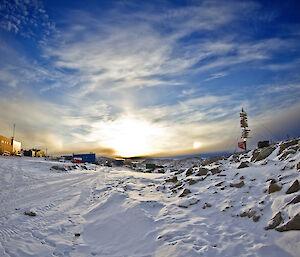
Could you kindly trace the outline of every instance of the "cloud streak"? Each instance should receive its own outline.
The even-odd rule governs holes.
[[[7,44],[1,44],[0,55],[7,60],[0,65],[0,88],[5,90],[5,100],[0,100],[2,107],[9,105],[8,112],[0,111],[0,118],[7,123],[19,122],[24,131],[22,137],[27,144],[47,145],[55,152],[95,150],[100,154],[117,154],[117,143],[113,140],[122,134],[125,139],[131,137],[131,133],[126,134],[128,119],[137,126],[152,128],[153,135],[145,128],[145,137],[152,138],[150,154],[185,153],[199,151],[227,150],[239,132],[237,115],[242,106],[254,116],[260,116],[271,110],[281,110],[279,120],[292,108],[299,106],[297,102],[299,78],[291,74],[299,64],[299,56],[279,58],[296,51],[299,44],[298,36],[282,37],[275,33],[267,37],[253,37],[256,28],[245,26],[249,23],[268,24],[277,19],[278,15],[261,15],[262,7],[258,2],[220,1],[191,2],[186,6],[176,6],[166,0],[158,7],[150,3],[141,6],[131,1],[113,3],[106,9],[67,9],[54,26],[44,6],[39,1],[16,1],[14,8],[9,0],[0,5],[0,12],[4,15],[0,27],[7,32],[11,32],[28,39],[43,38],[37,44],[35,56]],[[201,143],[201,148],[194,150],[193,146],[196,141]],[[32,118],[25,115],[32,110]],[[257,13],[257,21],[251,17]],[[140,148],[141,154],[148,153]],[[13,99],[10,105],[8,99]]]

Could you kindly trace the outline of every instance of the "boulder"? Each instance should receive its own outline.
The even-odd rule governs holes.
[[[176,176],[174,176],[174,177],[166,179],[167,184],[169,182],[174,183],[178,182],[178,180]]]
[[[222,181],[216,184],[215,185],[216,187],[220,187],[224,182],[225,181]]]
[[[25,210],[24,215],[30,216],[34,217],[32,216],[36,216],[36,213],[31,211],[27,212]]]
[[[244,181],[242,181],[238,183],[233,184],[235,183],[230,183],[230,187],[234,187],[239,188],[243,187],[245,185]]]
[[[209,203],[205,203],[202,208],[203,209],[209,208],[213,206]]]
[[[300,201],[300,195],[299,195],[295,197],[287,204],[287,205],[299,203]]]
[[[279,212],[270,220],[272,221],[270,221],[268,226],[264,228],[266,230],[273,229],[279,225],[282,221],[283,220],[282,217],[281,212]]]
[[[195,184],[199,182],[199,180],[197,180],[189,179],[188,181],[189,185],[191,185]]]
[[[268,147],[267,147],[261,150],[259,153],[253,161],[255,161],[255,162],[263,160],[269,156],[276,148],[274,146],[270,146]]]
[[[188,189],[184,189],[183,191],[179,196],[179,197],[183,197],[191,193],[192,192]]]
[[[211,171],[212,175],[213,175],[217,174],[221,172],[221,171],[218,167],[216,168],[211,169]]]
[[[193,173],[193,168],[189,168],[188,170],[187,168],[186,175],[187,176],[191,176]]]
[[[256,150],[254,150],[252,155],[251,162],[252,162],[256,159],[260,152],[257,148]]]
[[[51,169],[63,171],[67,171],[66,167],[62,166],[52,166]]]
[[[258,222],[260,218],[260,216],[258,215],[254,215],[252,218],[254,222]]]
[[[289,188],[286,193],[287,194],[295,193],[296,192],[300,190],[300,185],[298,180],[295,180],[291,186]]]
[[[243,162],[241,162],[237,169],[241,169],[244,168],[249,167],[249,162],[247,161]]]
[[[289,221],[285,224],[275,229],[280,232],[281,232],[293,230],[300,230],[300,213],[299,213],[295,216]]]
[[[275,183],[273,183],[269,185],[268,192],[270,194],[281,190],[283,188]]]
[[[199,168],[198,172],[197,172],[196,176],[201,176],[208,175],[206,174],[210,171],[208,169],[204,168]]]

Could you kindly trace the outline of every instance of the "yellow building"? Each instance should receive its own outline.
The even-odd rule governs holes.
[[[36,157],[45,157],[45,152],[41,150],[37,150],[35,154]]]
[[[16,154],[20,154],[21,152],[21,142],[19,142],[15,140],[13,140],[13,153]]]
[[[9,153],[11,154],[13,152],[13,148],[11,139],[1,136],[0,137],[0,154]]]

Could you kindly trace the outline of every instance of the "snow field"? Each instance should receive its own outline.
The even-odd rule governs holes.
[[[287,222],[300,212],[300,203],[287,205],[300,191],[290,194],[285,193],[294,181],[300,178],[296,165],[300,160],[299,148],[295,153],[287,155],[286,159],[280,159],[279,146],[273,153],[261,161],[251,162],[252,152],[233,158],[223,159],[201,167],[208,169],[218,168],[220,173],[197,176],[197,171],[200,167],[195,165],[191,174],[187,174],[189,168],[193,166],[187,162],[168,163],[165,174],[135,172],[125,168],[112,168],[87,165],[87,169],[76,168],[64,171],[50,169],[56,162],[44,161],[28,158],[18,158],[0,157],[1,188],[0,193],[0,256],[131,256],[141,257],[194,256],[278,256],[283,257],[300,256],[300,230],[281,232],[264,229],[276,213],[280,210],[283,219],[281,225]],[[283,188],[279,191],[269,194],[268,189],[272,178]],[[249,167],[238,169],[239,165],[247,160]],[[31,211],[37,214],[33,217],[23,214]],[[177,177],[177,182],[167,182],[169,178]],[[186,190],[190,190],[185,196],[179,197]],[[73,164],[62,164],[66,166]]]

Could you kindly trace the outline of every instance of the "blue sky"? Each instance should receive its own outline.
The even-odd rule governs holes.
[[[10,136],[13,122],[17,124],[17,137],[27,147],[47,148],[53,153],[80,151],[85,152],[93,151],[106,155],[169,155],[226,151],[233,151],[240,136],[239,112],[243,106],[248,113],[251,132],[250,147],[262,139],[278,140],[290,136],[299,136],[300,56],[300,19],[298,12],[300,5],[298,1],[106,1],[4,1],[0,3],[0,88],[1,92],[0,107],[0,134]]]

